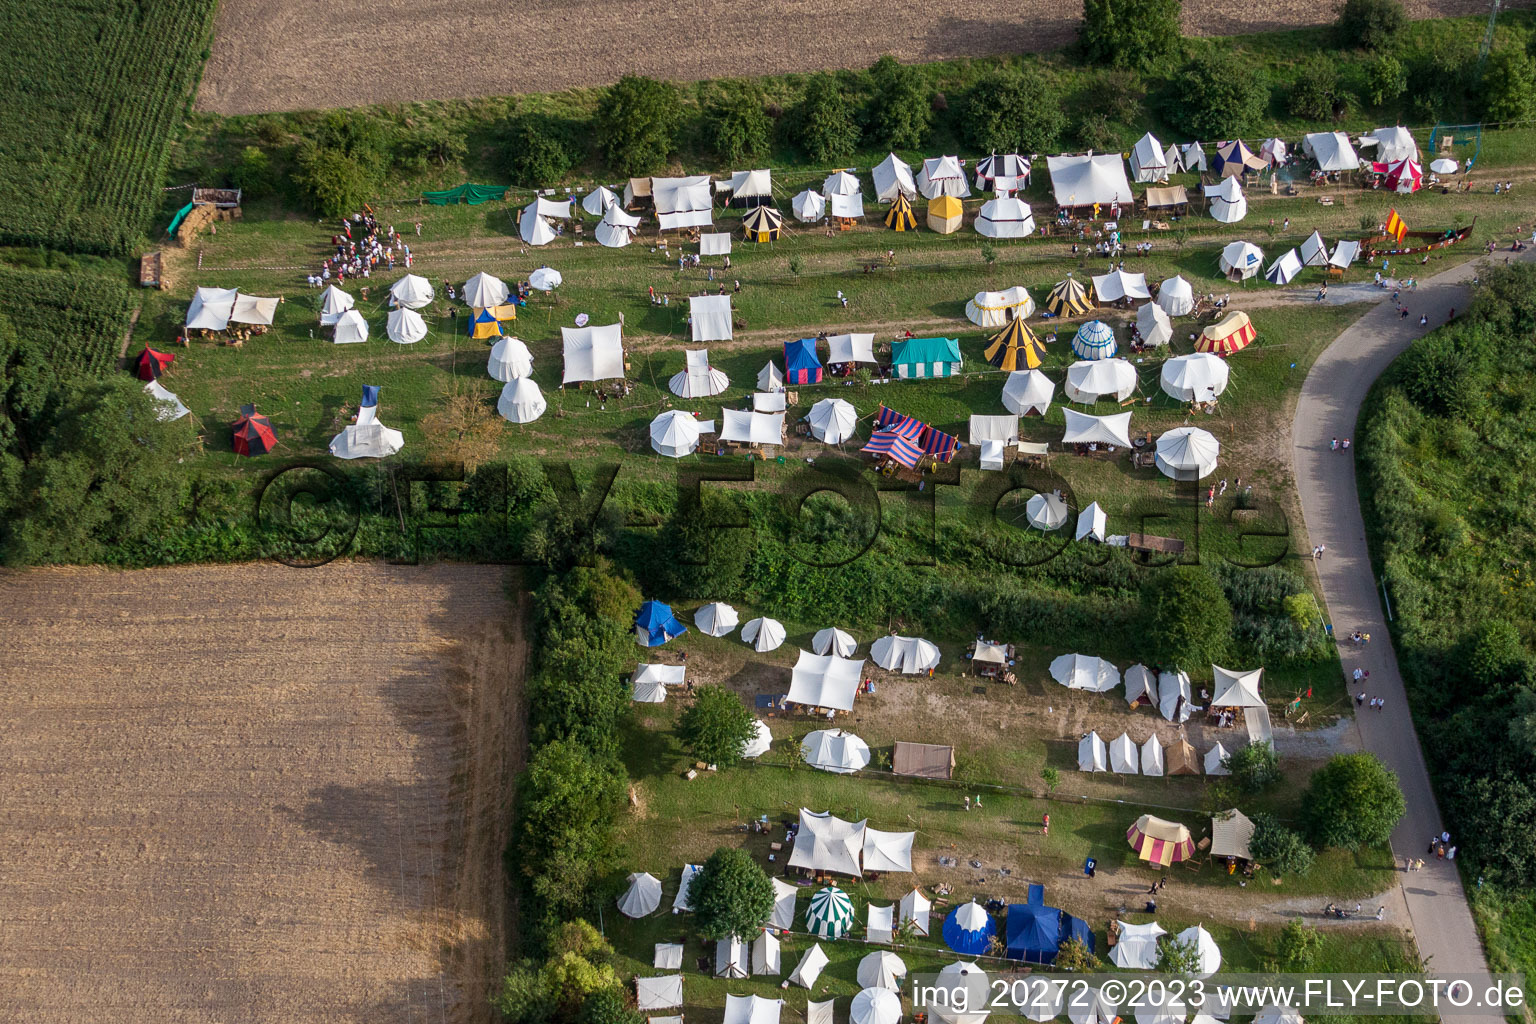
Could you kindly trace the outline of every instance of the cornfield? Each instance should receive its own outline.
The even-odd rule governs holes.
[[[134,295],[122,280],[85,272],[25,269],[0,267],[0,307],[11,320],[23,342],[44,350],[52,367],[61,375],[104,375],[113,368],[119,344],[126,330],[134,302]]]

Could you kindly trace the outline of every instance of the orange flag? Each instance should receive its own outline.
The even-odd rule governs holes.
[[[1386,233],[1396,238],[1401,243],[1408,230],[1407,226],[1394,209],[1389,211],[1389,216],[1385,223]]]

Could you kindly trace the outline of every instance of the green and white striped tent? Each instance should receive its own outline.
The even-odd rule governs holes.
[[[853,905],[848,895],[837,886],[827,886],[812,895],[806,914],[806,921],[809,932],[817,937],[832,940],[837,939],[849,931],[854,922],[855,913]]]

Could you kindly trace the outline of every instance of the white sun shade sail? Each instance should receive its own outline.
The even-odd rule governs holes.
[[[1303,140],[1303,149],[1307,156],[1316,161],[1320,170],[1327,172],[1356,170],[1359,165],[1359,160],[1346,134],[1342,132],[1308,133]]]
[[[638,1008],[642,1011],[674,1007],[683,1005],[683,977],[679,974],[655,977],[639,977],[635,979]]]
[[[1157,467],[1164,475],[1176,480],[1195,481],[1203,478],[1214,471],[1219,460],[1220,446],[1214,435],[1198,427],[1178,427],[1164,433],[1157,439],[1155,459]]]
[[[413,344],[425,338],[427,334],[427,325],[421,316],[413,310],[405,308],[396,308],[389,313],[386,326],[386,333],[390,340],[398,344]]]
[[[854,406],[842,399],[823,399],[812,406],[806,418],[813,437],[827,444],[838,444],[852,437],[857,427],[857,415]]]
[[[1112,302],[1124,299],[1146,299],[1151,297],[1146,282],[1145,274],[1116,270],[1108,274],[1092,277],[1094,292],[1100,302]]]
[[[829,348],[828,363],[854,362],[878,363],[873,351],[874,333],[853,333],[830,336],[826,339]]]
[[[1047,158],[1047,167],[1051,180],[1055,202],[1060,207],[1107,206],[1116,202],[1127,204],[1131,203],[1133,192],[1126,177],[1124,162],[1118,153],[1077,156],[1055,156]]]
[[[526,344],[516,337],[503,337],[494,344],[488,357],[487,372],[495,380],[506,382],[532,375],[532,355]]]
[[[497,412],[512,423],[525,423],[534,421],[541,417],[547,408],[547,403],[537,383],[530,377],[521,377],[505,384],[498,399]]]
[[[1172,326],[1169,314],[1155,302],[1148,302],[1139,307],[1137,313],[1137,327],[1144,345],[1150,347],[1158,347],[1168,344],[1172,337]]]
[[[817,632],[813,637],[812,646],[815,653],[819,655],[833,654],[843,658],[850,658],[856,649],[858,643],[852,635],[836,627],[828,627]]]
[[[660,970],[676,970],[681,968],[684,949],[683,943],[655,943],[653,950],[653,968]]]
[[[898,193],[904,194],[910,199],[917,195],[917,187],[910,165],[892,153],[873,169],[872,176],[878,201],[883,202],[894,200]]]
[[[1099,657],[1076,654],[1064,654],[1051,661],[1049,671],[1054,680],[1070,689],[1101,693],[1109,691],[1120,683],[1120,673],[1113,664]]]
[[[650,446],[659,454],[673,458],[680,458],[693,453],[699,445],[701,431],[698,421],[687,412],[673,409],[659,414],[650,425],[649,432]]]
[[[369,325],[360,312],[354,308],[342,314],[336,321],[333,339],[335,344],[343,344],[362,343],[366,342],[369,332]]]
[[[1081,738],[1078,745],[1078,767],[1081,772],[1108,772],[1107,746],[1094,730]]]
[[[864,661],[845,658],[834,654],[818,655],[802,650],[792,671],[790,688],[786,700],[803,706],[829,708],[851,712],[862,675]]]
[[[1120,936],[1116,944],[1110,951],[1109,958],[1116,966],[1126,969],[1150,970],[1155,967],[1158,955],[1157,940],[1168,934],[1156,921],[1145,924],[1133,924],[1122,921],[1120,927]]]
[[[334,285],[329,285],[321,295],[320,318],[320,325],[325,326],[334,325],[341,315],[354,307],[355,301],[352,296]]]
[[[1142,744],[1140,751],[1141,774],[1145,776],[1160,777],[1164,775],[1164,757],[1162,744],[1155,734]]]
[[[241,294],[235,300],[229,318],[232,323],[269,326],[273,323],[279,302],[278,298],[266,298]]]
[[[1046,532],[1054,531],[1064,524],[1068,515],[1068,509],[1066,503],[1058,493],[1037,493],[1029,498],[1026,504],[1026,519],[1030,527]]]
[[[156,419],[160,422],[171,422],[190,414],[190,410],[180,401],[178,396],[165,388],[157,381],[152,380],[145,383],[144,389],[156,402]]]
[[[1101,417],[1088,415],[1064,408],[1063,413],[1066,427],[1063,437],[1063,443],[1089,443],[1106,444],[1129,448],[1131,443],[1127,433],[1132,414],[1127,412]]]
[[[924,160],[916,181],[919,192],[926,198],[931,200],[946,195],[961,198],[970,196],[970,187],[964,170],[957,156],[941,156]]]
[[[741,639],[759,653],[765,653],[776,649],[783,644],[786,634],[785,627],[775,619],[764,617],[750,619],[741,627]]]
[[[695,295],[689,298],[692,336],[692,341],[730,340],[732,336],[732,320],[731,295]]]
[[[741,996],[727,994],[725,1010],[722,1024],[780,1024],[780,1017],[784,1000],[766,998],[755,995]]]
[[[1194,310],[1194,299],[1192,285],[1180,275],[1163,281],[1159,287],[1157,303],[1170,317],[1187,315]]]
[[[720,433],[721,440],[758,445],[778,445],[783,443],[785,413],[761,413],[727,409],[722,411],[722,425]]]
[[[465,282],[462,293],[463,301],[468,305],[475,308],[487,308],[505,303],[509,296],[508,286],[498,278],[481,270]]]
[[[612,205],[604,212],[602,220],[595,228],[594,234],[599,244],[609,248],[618,248],[628,245],[633,241],[640,223],[640,217],[626,213],[619,205]]]
[[[235,289],[198,287],[190,301],[185,325],[188,329],[220,331],[227,329],[239,292]],[[350,295],[348,301],[344,309],[351,309]]]
[[[617,905],[621,913],[630,918],[640,918],[651,914],[659,907],[662,894],[662,882],[649,873],[633,873],[628,876],[629,887],[619,899]]]
[[[803,223],[814,223],[824,218],[826,209],[826,199],[818,193],[808,189],[793,197],[791,201],[791,209],[794,216]]]
[[[1303,269],[1303,265],[1299,257],[1296,249],[1290,249],[1283,254],[1266,270],[1264,275],[1265,279],[1271,283],[1282,285],[1288,284]]]
[[[674,394],[684,398],[693,399],[713,396],[722,393],[730,384],[724,372],[711,367],[707,350],[685,350],[686,369],[670,377],[669,388]]]
[[[867,766],[870,760],[870,750],[867,743],[857,736],[839,729],[811,731],[802,741],[801,750],[806,764],[813,768],[837,774],[851,774]]]
[[[889,832],[866,827],[863,844],[863,867],[865,871],[889,872],[893,871],[912,872],[912,847],[916,832]]]
[[[1035,224],[1031,209],[1027,203],[1015,197],[1004,197],[990,200],[981,206],[974,225],[978,233],[988,238],[1026,238],[1035,231]]]
[[[832,217],[842,219],[858,219],[864,217],[863,199],[860,193],[855,192],[850,194],[834,194],[827,197],[828,203],[828,211]]]
[[[1329,254],[1327,246],[1319,232],[1315,231],[1299,246],[1299,254],[1302,264],[1306,266],[1323,267],[1329,264]]]
[[[739,615],[733,607],[721,602],[711,602],[700,607],[694,614],[695,626],[702,632],[709,636],[716,637],[727,635],[735,629],[739,622]]]
[[[601,217],[609,207],[620,205],[619,197],[607,187],[599,185],[588,194],[581,202],[582,209],[590,215]]]
[[[790,866],[807,868],[816,871],[826,871],[858,877],[862,875],[861,864],[866,821],[850,822],[836,817],[827,812],[814,812],[801,808],[798,828],[789,860]]]
[[[1261,692],[1263,669],[1259,668],[1243,672],[1235,672],[1213,665],[1214,683],[1214,695],[1211,701],[1212,707],[1265,707]]]
[[[1034,369],[1026,371],[1012,371],[1005,382],[1002,394],[1002,402],[1005,408],[1022,416],[1033,411],[1043,417],[1052,402],[1056,385],[1041,370]]]
[[[1104,396],[1122,402],[1136,390],[1138,377],[1134,366],[1123,358],[1106,359],[1078,361],[1068,367],[1065,388],[1066,394],[1071,401],[1091,405]]]
[[[621,325],[615,324],[577,328],[561,327],[564,352],[564,368],[563,383],[594,381],[624,377],[625,372]]]
[[[1101,506],[1095,501],[1079,513],[1075,534],[1075,540],[1093,539],[1100,542],[1104,542],[1107,523],[1107,515]]]
[[[1195,353],[1168,359],[1160,372],[1160,386],[1165,393],[1176,400],[1186,402],[1210,402],[1225,391],[1229,382],[1230,367],[1227,361],[1212,353]]]
[[[1148,183],[1166,179],[1169,173],[1166,158],[1166,150],[1160,141],[1150,133],[1146,133],[1134,146],[1130,155],[1130,162],[1134,179],[1137,183]]]
[[[741,757],[749,759],[758,757],[770,750],[773,740],[771,730],[767,723],[761,720],[754,720],[754,735],[744,746],[741,752]]]
[[[871,657],[881,668],[906,674],[917,674],[936,667],[941,659],[940,651],[933,643],[921,638],[887,635],[876,640],[871,646]]]

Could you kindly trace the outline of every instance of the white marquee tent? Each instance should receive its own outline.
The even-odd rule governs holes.
[[[1037,493],[1029,498],[1026,504],[1026,520],[1030,527],[1046,532],[1057,530],[1065,523],[1069,509],[1059,493]]]
[[[1165,148],[1159,140],[1149,132],[1136,143],[1130,154],[1130,163],[1134,180],[1139,183],[1149,183],[1167,179],[1169,172]]]
[[[866,827],[863,842],[863,870],[868,871],[891,872],[912,872],[911,856],[915,832],[889,832]]]
[[[842,399],[829,398],[821,400],[811,407],[806,417],[813,437],[827,444],[838,444],[852,437],[857,428],[857,414],[854,406]]]
[[[861,863],[866,822],[850,822],[836,817],[827,812],[814,812],[801,808],[799,826],[789,858],[789,865],[817,871],[826,871],[858,877],[862,876]]]
[[[1120,683],[1120,674],[1115,665],[1101,658],[1077,654],[1064,654],[1051,661],[1049,671],[1054,680],[1070,689],[1101,693],[1109,691]]]
[[[593,216],[601,217],[609,207],[620,205],[619,197],[607,187],[599,185],[588,194],[581,202],[582,210]]]
[[[739,622],[739,615],[733,607],[721,602],[711,602],[700,607],[695,613],[693,619],[697,628],[706,635],[716,637],[728,635],[735,629]]]
[[[940,660],[940,652],[936,645],[924,639],[894,635],[888,635],[875,640],[871,647],[871,657],[881,668],[906,674],[917,674],[936,667]]]
[[[975,230],[986,238],[1022,238],[1031,235],[1036,227],[1030,206],[1022,200],[1015,197],[1000,197],[988,201],[982,205],[974,222]]]
[[[728,188],[734,198],[771,198],[772,192],[771,171],[766,169],[732,172]]]
[[[727,409],[722,411],[722,425],[720,433],[721,440],[758,445],[781,445],[784,439],[784,413],[761,413]]]
[[[386,325],[386,334],[391,341],[400,344],[413,344],[425,338],[427,334],[427,326],[423,318],[413,310],[405,308],[398,308],[389,312]]]
[[[791,201],[791,208],[795,217],[803,223],[815,223],[824,218],[826,209],[826,199],[818,193],[808,189],[793,197]]]
[[[649,430],[650,446],[659,454],[673,458],[680,458],[691,454],[698,448],[701,433],[700,424],[694,417],[685,411],[674,409],[662,412],[651,422]]]
[[[1066,208],[1090,206],[1097,204],[1104,206],[1117,202],[1129,205],[1133,194],[1125,173],[1124,162],[1118,153],[1077,156],[1053,156],[1047,158],[1047,166],[1051,179],[1055,202],[1060,207]]]
[[[910,199],[915,198],[918,190],[910,165],[892,153],[878,165],[872,169],[872,174],[877,200],[883,202],[893,201],[898,193],[904,194]]]
[[[1181,276],[1176,276],[1165,280],[1159,285],[1157,303],[1170,317],[1187,315],[1194,310],[1194,299],[1192,287],[1188,281]]]
[[[547,403],[537,383],[530,377],[519,377],[505,384],[498,399],[497,412],[512,423],[525,423],[537,420],[547,410]]]
[[[689,298],[692,341],[730,340],[732,336],[732,319],[731,296],[727,294],[693,296]]]
[[[1248,211],[1247,201],[1237,177],[1224,177],[1219,184],[1203,186],[1204,195],[1209,201],[1209,208],[1213,218],[1222,223],[1235,223],[1244,219]]]
[[[1132,414],[1127,412],[1100,417],[1083,414],[1070,409],[1063,409],[1066,428],[1062,443],[1090,443],[1114,445],[1127,448],[1131,447],[1128,429]]]
[[[603,247],[613,248],[623,247],[633,242],[640,224],[640,217],[627,213],[619,205],[611,205],[604,213],[602,219],[593,231],[596,239]]]
[[[1107,274],[1092,277],[1094,292],[1101,303],[1114,302],[1123,299],[1147,299],[1151,298],[1144,273],[1131,273],[1120,270],[1116,270]]]
[[[239,293],[237,289],[198,287],[189,304],[185,325],[190,330],[202,330],[221,331],[227,329]],[[351,309],[350,301],[345,308]]]
[[[1109,958],[1115,965],[1124,969],[1150,970],[1155,967],[1158,955],[1157,940],[1169,933],[1155,921],[1139,925],[1121,921],[1120,936],[1115,946],[1110,951]]]
[[[1056,385],[1041,370],[1034,369],[1026,371],[1013,371],[1007,376],[1002,393],[1002,405],[1013,412],[1023,416],[1033,411],[1044,417],[1052,401]]]
[[[853,362],[879,363],[873,352],[874,333],[852,333],[830,336],[826,339],[829,350],[827,363]]]
[[[833,655],[816,655],[802,650],[792,671],[790,688],[786,700],[803,706],[830,708],[845,711],[851,711],[862,675],[864,659],[854,660]]]
[[[957,156],[947,155],[925,159],[916,180],[919,192],[926,198],[931,200],[946,195],[962,198],[970,197],[970,187],[964,170]]]
[[[1284,253],[1274,261],[1264,274],[1266,281],[1274,284],[1283,285],[1288,284],[1304,267],[1298,255],[1297,250],[1293,248]]]
[[[814,730],[807,734],[801,744],[802,753],[808,766],[836,774],[851,774],[867,766],[871,756],[868,744],[857,736],[840,729]]]
[[[1354,170],[1359,167],[1359,159],[1346,134],[1342,132],[1307,133],[1303,140],[1303,152],[1318,164],[1319,169],[1326,172],[1338,172]]]
[[[369,325],[361,313],[355,309],[350,309],[342,314],[336,321],[333,339],[335,344],[365,343],[369,334]]]
[[[1078,517],[1075,535],[1075,540],[1081,541],[1087,539],[1103,542],[1106,536],[1107,520],[1107,515],[1103,508],[1095,501],[1081,511]]]
[[[1185,481],[1199,481],[1214,471],[1219,460],[1220,446],[1215,436],[1202,428],[1185,426],[1171,429],[1160,436],[1156,443],[1155,463],[1158,469],[1171,479]]]
[[[1212,353],[1193,353],[1169,358],[1163,365],[1160,375],[1160,385],[1163,391],[1171,397],[1182,402],[1209,402],[1221,395],[1227,388],[1231,369],[1227,361]]]
[[[518,378],[530,376],[532,372],[532,355],[526,344],[517,338],[508,336],[500,339],[493,345],[488,358],[487,372],[493,379],[504,382],[509,382]]]
[[[822,196],[829,198],[834,195],[853,195],[861,193],[861,184],[857,176],[846,170],[835,171],[825,179],[821,191]]]
[[[1204,758],[1204,769],[1206,774],[1215,776],[1230,775],[1230,770],[1225,767],[1224,762],[1230,755],[1229,751],[1218,741],[1207,752]]]
[[[617,905],[621,913],[630,918],[640,918],[651,914],[659,907],[662,894],[662,885],[659,879],[647,873],[640,872],[628,875],[629,887],[619,899]]]
[[[1237,673],[1213,664],[1214,684],[1214,695],[1211,701],[1212,707],[1265,707],[1261,693],[1263,673],[1262,668]]]
[[[615,324],[577,328],[562,327],[564,363],[563,383],[594,381],[625,377],[625,365],[621,324]]]
[[[508,286],[498,278],[481,270],[464,283],[462,294],[464,303],[474,308],[486,308],[499,305],[507,301],[509,294]]]
[[[1134,393],[1138,384],[1138,377],[1134,366],[1122,357],[1074,362],[1067,369],[1065,391],[1070,401],[1092,405],[1103,397],[1109,397],[1118,402],[1124,400]]]
[[[651,182],[653,200],[661,230],[706,226],[712,223],[712,184],[708,174],[676,178],[652,177]]]

